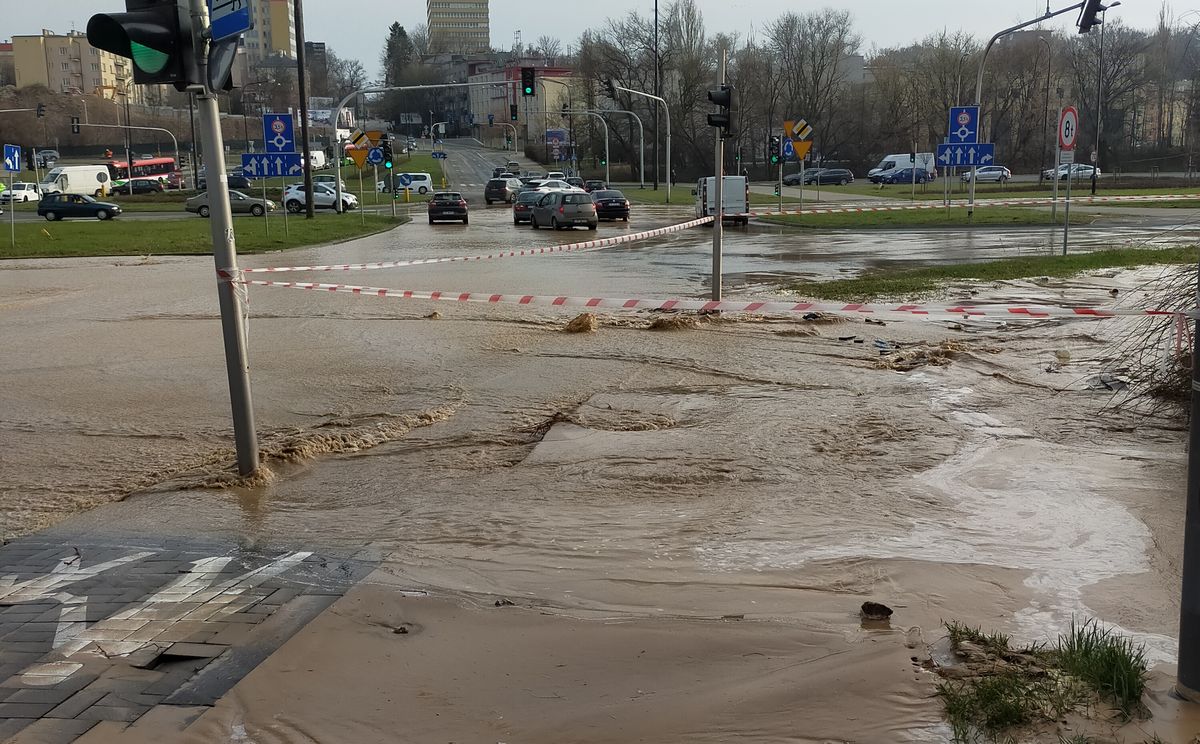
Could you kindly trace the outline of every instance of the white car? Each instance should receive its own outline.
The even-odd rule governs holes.
[[[314,207],[320,209],[333,209],[337,212],[342,212],[358,208],[358,201],[356,196],[347,192],[343,192],[342,203],[338,205],[336,191],[330,185],[314,183],[313,187],[314,197]],[[298,213],[306,208],[307,200],[303,183],[288,185],[283,194],[283,203],[289,212]]]
[[[978,182],[989,182],[1006,183],[1011,177],[1011,171],[1007,168],[1003,166],[983,166],[976,169],[976,177]],[[961,177],[962,182],[969,182],[971,179],[971,171],[967,170]]]
[[[564,180],[566,177],[565,173],[557,171],[550,171],[544,176],[544,180]]]
[[[0,192],[0,201],[5,202],[20,202],[39,201],[41,197],[41,191],[38,184],[30,182],[17,182],[12,184],[12,188]]]
[[[1057,174],[1058,180],[1066,180],[1068,172],[1070,172],[1071,181],[1086,180],[1090,180],[1094,170],[1097,177],[1103,175],[1100,169],[1087,164],[1061,164],[1055,169],[1047,169],[1042,172],[1042,178],[1046,180],[1053,180]]]
[[[325,174],[315,175],[312,178],[313,183],[327,184],[336,189],[338,181],[337,177],[335,175]],[[346,191],[347,187],[344,181],[341,181],[341,190]]]
[[[537,185],[537,190],[545,192],[554,191],[582,191],[563,180],[555,179],[550,180],[543,180]]]

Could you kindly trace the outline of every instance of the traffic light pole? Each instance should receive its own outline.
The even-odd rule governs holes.
[[[721,127],[715,127],[715,134],[715,210],[713,228],[712,274],[711,278],[712,290],[711,298],[714,302],[722,300],[722,261],[723,219],[724,133]],[[720,70],[720,85],[724,86],[726,81],[727,50],[723,49]],[[669,198],[671,183],[668,165],[667,192]]]
[[[245,313],[235,282],[238,278],[235,237],[228,191],[224,149],[216,96],[204,86],[194,86],[204,151],[207,156],[208,176],[218,187],[209,189],[210,224],[216,268],[220,272],[228,271],[231,275],[218,277],[218,292],[233,420],[238,471],[243,477],[253,474],[259,467],[259,453],[254,421],[244,325]],[[206,0],[190,0],[193,28],[197,29],[193,44],[201,71],[200,80],[207,80],[207,42],[199,33],[209,27]]]

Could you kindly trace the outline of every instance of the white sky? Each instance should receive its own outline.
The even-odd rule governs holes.
[[[1046,0],[838,0],[834,2],[792,3],[775,0],[698,0],[709,31],[734,31],[746,37],[786,10],[802,11],[830,6],[851,11],[866,49],[905,45],[943,28],[963,29],[984,39],[1000,29],[1045,13]],[[308,41],[325,41],[341,56],[359,58],[373,79],[378,73],[378,59],[388,27],[394,20],[409,28],[425,23],[425,0],[305,0],[304,9]],[[635,9],[648,14],[653,11],[654,0],[491,0],[492,45],[509,49],[518,29],[527,45],[543,34],[560,37],[566,46],[574,43],[582,29],[600,27],[606,19]],[[124,0],[41,0],[35,3],[0,0],[0,40],[16,34],[36,33],[43,27],[62,33],[73,28],[84,30],[89,16],[100,10],[123,11]],[[1110,12],[1132,26],[1149,28],[1155,24],[1162,4],[1159,0],[1122,0],[1122,6]],[[1073,34],[1074,12],[1050,20],[1049,27]],[[1177,17],[1195,5],[1187,1],[1171,3]],[[1053,8],[1068,5],[1072,0],[1052,0]],[[1200,13],[1188,17],[1189,22],[1200,20]],[[660,11],[667,1],[660,0]]]

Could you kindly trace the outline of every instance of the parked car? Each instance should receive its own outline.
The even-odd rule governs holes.
[[[785,186],[797,186],[801,185],[801,174],[798,172],[795,173],[785,174],[782,180]],[[805,177],[809,176],[810,171],[805,171]]]
[[[598,218],[628,221],[630,216],[630,203],[620,190],[596,190],[591,194]]]
[[[327,184],[336,189],[339,179],[334,174],[321,174],[319,175],[313,175],[312,180],[314,184],[321,183]],[[341,187],[343,191],[347,190],[347,187],[344,181],[341,182]]]
[[[530,222],[533,206],[544,194],[533,189],[522,190],[513,201],[513,221],[514,225],[518,225],[524,222]]]
[[[16,182],[12,184],[12,188],[0,192],[0,202],[26,202],[39,200],[41,196],[41,191],[38,184],[31,182]]]
[[[1057,176],[1058,180],[1065,180],[1069,171],[1072,181],[1091,179],[1093,170],[1095,170],[1098,179],[1102,174],[1102,170],[1087,164],[1061,164],[1055,169],[1048,169],[1042,172],[1042,178],[1046,180],[1052,180]]]
[[[117,194],[134,195],[152,193],[160,193],[164,190],[164,186],[158,181],[154,179],[146,179],[134,179],[112,188],[112,193]]]
[[[534,205],[531,217],[531,225],[535,230],[542,226],[550,226],[557,230],[583,225],[590,230],[597,230],[598,218],[595,206],[590,195],[582,192],[552,191],[544,194]]]
[[[249,189],[253,188],[253,184],[248,177],[240,173],[232,173],[227,176],[227,187],[231,189]],[[202,173],[198,178],[197,187],[198,190],[203,191],[207,189],[206,178]]]
[[[465,225],[469,223],[469,215],[467,202],[460,192],[436,192],[427,204],[428,220],[431,225],[436,221],[459,220]]]
[[[1011,171],[1007,168],[1003,166],[994,165],[988,166],[977,167],[975,171],[975,178],[978,183],[989,182],[1006,183],[1011,177]],[[970,182],[971,178],[971,171],[968,169],[961,177],[962,182]]]
[[[356,196],[348,192],[343,192],[342,203],[338,204],[336,191],[327,184],[313,184],[313,203],[315,208],[323,208],[334,209],[335,213],[354,209],[358,207],[358,201]],[[303,183],[290,184],[283,193],[283,202],[286,209],[296,214],[306,208],[307,196]]]
[[[584,185],[584,191],[593,192],[606,189],[607,187],[604,181],[600,180],[592,179],[586,181]]]
[[[523,186],[519,180],[514,178],[495,178],[488,181],[486,185],[484,194],[485,202],[489,205],[494,201],[512,203],[516,195],[519,193]]]
[[[250,214],[257,217],[265,215],[269,211],[275,210],[277,206],[273,201],[260,199],[246,195],[239,191],[230,190],[229,194],[231,210],[233,214]],[[185,203],[185,210],[206,218],[210,216],[209,198],[208,193],[204,192],[190,198]]]
[[[806,171],[804,175],[804,184],[808,185],[812,184],[821,185],[846,185],[854,181],[854,176],[852,172],[847,169],[837,168],[817,168],[812,172]]]
[[[908,168],[893,169],[888,173],[880,178],[879,182],[883,184],[909,184],[911,183],[924,184],[933,179],[925,168]]]
[[[112,218],[122,213],[119,205],[107,202],[98,201],[94,197],[86,195],[62,193],[55,193],[44,196],[38,204],[37,214],[49,221],[61,220],[65,218],[94,218],[104,221]]]
[[[36,149],[36,160],[39,167],[44,168],[50,167],[59,160],[61,159],[61,155],[57,150],[51,149]]]

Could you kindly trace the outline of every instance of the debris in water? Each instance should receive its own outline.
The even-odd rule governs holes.
[[[810,312],[802,316],[803,320],[810,322],[830,324],[847,322],[845,317],[817,312]]]
[[[648,326],[648,330],[664,330],[668,331],[698,329],[699,325],[695,317],[690,316],[678,316],[663,317],[657,318]]]
[[[1125,390],[1129,387],[1129,381],[1110,373],[1102,373],[1089,379],[1086,384],[1088,389],[1093,390],[1104,390],[1114,392],[1119,392]]]
[[[776,331],[777,335],[788,337],[804,337],[819,336],[820,334],[815,329],[807,328],[800,328],[796,329],[788,329]]]
[[[429,314],[423,317],[427,319],[435,320],[443,318],[440,312],[435,310]]]
[[[515,603],[507,599],[500,599],[495,601],[494,606],[498,607],[511,606],[515,606]]]
[[[594,313],[586,312],[577,316],[568,323],[563,330],[568,333],[591,333],[597,331],[598,327],[597,317]]]
[[[852,341],[856,339],[856,336],[851,335],[853,336],[844,336],[838,337],[839,342],[840,341]]]
[[[962,343],[951,341],[944,341],[937,346],[933,347],[922,346],[903,350],[898,350],[882,359],[877,360],[874,364],[876,369],[884,369],[904,372],[913,370],[926,365],[935,366],[944,366],[950,363],[955,354],[965,351],[969,348]]]
[[[878,319],[866,318],[864,322],[867,324],[882,326],[887,326],[886,322]]]
[[[866,601],[861,606],[860,611],[864,619],[871,620],[887,620],[893,614],[893,610],[889,607],[883,604],[870,601]]]

